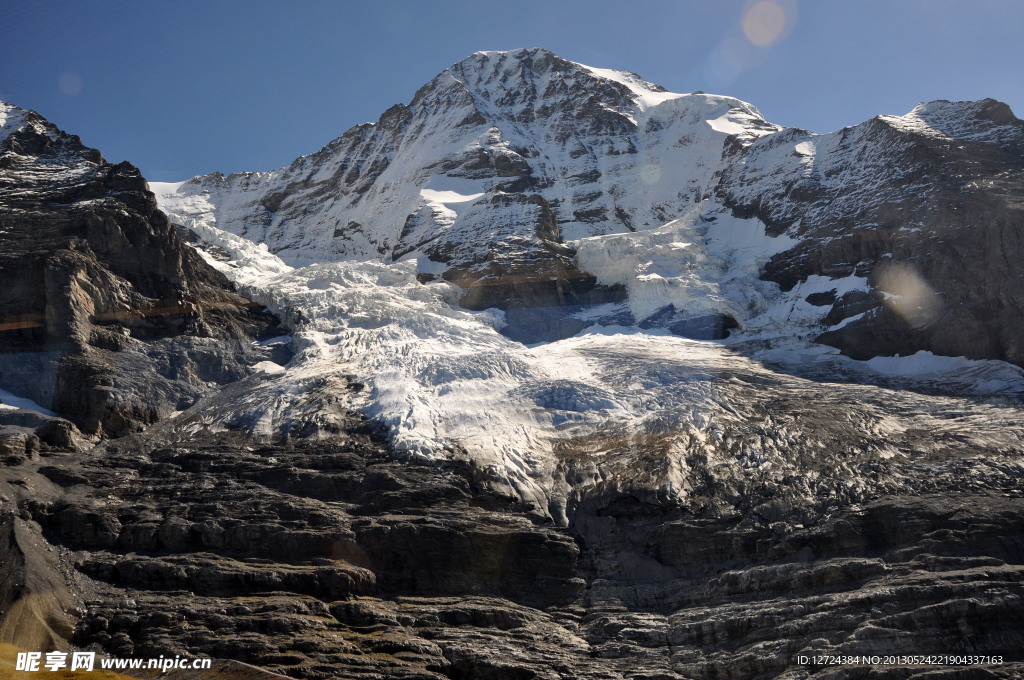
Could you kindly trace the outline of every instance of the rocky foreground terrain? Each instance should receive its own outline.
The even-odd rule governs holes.
[[[856,422],[806,422],[830,449],[794,462],[794,473],[779,481],[749,481],[691,459],[693,488],[686,504],[660,502],[624,475],[581,497],[568,527],[553,527],[513,499],[486,492],[483,472],[467,463],[438,467],[397,462],[373,425],[352,414],[341,433],[276,441],[191,427],[168,422],[80,453],[43,444],[24,461],[3,468],[5,638],[27,648],[91,647],[119,656],[189,655],[233,659],[288,676],[318,678],[494,678],[1019,677],[1024,620],[1024,545],[1018,423],[973,425],[963,418],[944,436],[919,430],[896,444],[911,455],[893,460],[850,449]],[[875,655],[941,653],[999,655],[1005,663],[965,669],[904,664],[827,667],[799,664],[800,655]],[[772,418],[814,420],[824,398],[840,401],[863,387],[793,383]],[[918,408],[971,408],[955,399],[919,396]],[[586,471],[579,452],[565,455],[565,471]],[[358,386],[324,384],[323,399]],[[639,442],[653,460],[659,441]]]
[[[1018,678],[1024,676],[1024,377],[1013,363],[938,359],[923,354],[871,363],[853,359],[942,348],[960,325],[984,340],[972,356],[1020,363],[1010,330],[1018,320],[1020,122],[998,103],[939,105],[821,137],[770,125],[747,103],[697,94],[684,101],[628,73],[589,69],[534,50],[476,55],[453,67],[373,126],[361,126],[282,173],[205,177],[158,193],[177,230],[130,164],[112,165],[32,112],[0,104],[0,527],[0,641],[28,650],[89,649],[114,657],[207,656],[218,660],[209,677],[672,680],[686,678]],[[439,131],[479,139],[397,173],[402,142]],[[852,158],[890,168],[925,167],[870,192]],[[697,170],[657,189],[669,173],[674,148]],[[721,244],[746,233],[760,258]],[[603,265],[646,261],[625,279]],[[760,197],[739,193],[755,184],[772,190]],[[988,219],[979,239],[961,231]],[[546,148],[529,146],[541,123]],[[900,221],[900,210],[937,223]],[[664,174],[651,180],[653,148]],[[311,223],[290,231],[306,206]],[[840,346],[853,360],[809,343]],[[943,216],[950,191],[964,197]],[[831,161],[807,164],[812,148]],[[962,294],[972,280],[982,298]]]

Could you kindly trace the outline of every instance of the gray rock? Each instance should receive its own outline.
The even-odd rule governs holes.
[[[118,435],[156,421],[193,403],[211,382],[228,383],[247,374],[246,366],[268,357],[252,344],[253,338],[274,328],[276,321],[233,292],[228,281],[181,241],[157,205],[137,169],[127,163],[111,165],[97,151],[83,146],[78,138],[61,131],[33,112],[22,112],[24,121],[0,143],[0,386],[62,414],[85,432]],[[43,437],[72,446],[71,437],[50,428]]]

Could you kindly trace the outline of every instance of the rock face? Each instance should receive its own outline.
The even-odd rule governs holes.
[[[756,215],[776,233],[785,233],[801,241],[795,248],[772,257],[763,276],[789,290],[815,275],[838,279],[856,276],[869,278],[873,295],[858,299],[848,294],[834,303],[827,322],[837,325],[844,319],[858,316],[842,327],[826,330],[819,339],[858,359],[928,350],[942,355],[1000,359],[1024,366],[1021,342],[1024,296],[1020,262],[1024,207],[1020,198],[1024,172],[1024,125],[1005,104],[989,99],[976,102],[936,101],[920,105],[906,116],[881,116],[857,126],[821,136],[793,129],[763,137],[746,149],[736,149],[717,189],[726,204],[744,215]]]
[[[486,472],[469,464],[415,465],[394,460],[376,426],[351,412],[342,416],[340,432],[325,437],[268,438],[204,428],[212,395],[176,419],[96,447],[86,456],[48,446],[43,456],[1,469],[5,574],[23,596],[5,620],[49,620],[48,627],[17,628],[51,636],[20,644],[90,648],[118,657],[207,656],[254,665],[295,678],[804,678],[821,671],[837,678],[861,678],[880,671],[908,677],[1016,678],[1024,669],[1024,540],[1019,461],[992,451],[934,451],[907,465],[878,458],[837,465],[850,454],[800,462],[804,472],[777,482],[767,479],[746,486],[720,467],[707,467],[686,504],[665,502],[623,473],[580,499],[565,529],[532,519],[515,500],[486,491]],[[981,654],[997,657],[968,668],[953,664],[863,663],[829,667],[799,661],[802,656]],[[567,469],[584,475],[585,457],[566,452]],[[338,395],[359,386],[325,383],[323,392]],[[933,474],[937,459],[946,459],[946,475]],[[800,500],[802,484],[812,488],[811,502]],[[35,619],[19,614],[29,603],[37,608]],[[772,412],[782,420],[799,403]],[[659,445],[651,439],[640,448],[649,455]],[[265,377],[246,378],[256,388]]]
[[[0,103],[0,335],[0,386],[66,416],[85,432],[118,435],[153,422],[193,403],[212,383],[229,383],[247,374],[247,367],[268,354],[252,347],[252,339],[277,324],[231,290],[231,284],[182,241],[157,206],[138,170],[127,163],[113,165],[33,112]]]
[[[0,404],[0,642],[38,650],[81,648],[116,657],[211,656],[225,677],[677,680],[684,678],[1019,678],[1024,672],[1024,424],[1024,373],[1006,364],[961,362],[956,370],[882,375],[816,348],[799,367],[781,363],[772,333],[818,337],[857,357],[944,346],[941,334],[975,333],[980,356],[1012,358],[1013,302],[1020,122],[995,103],[927,105],[913,113],[822,136],[771,126],[751,106],[727,97],[669,94],[633,75],[572,64],[540,49],[478,54],[450,68],[402,105],[278,172],[204,177],[156,190],[179,230],[172,228],[133,167],[111,165],[32,113],[2,104],[0,172],[0,387],[56,411],[56,415]],[[232,291],[223,273],[281,314],[294,354],[252,342],[275,322]],[[993,277],[967,297],[964,262]],[[565,338],[596,322],[600,332]]]

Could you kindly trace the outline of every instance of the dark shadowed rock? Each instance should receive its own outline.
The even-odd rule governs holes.
[[[739,327],[738,321],[727,314],[714,314],[695,317],[689,317],[685,313],[681,314],[673,305],[669,305],[644,319],[637,326],[647,329],[658,328],[666,328],[675,335],[698,340],[717,340],[727,338],[732,330]]]
[[[137,169],[127,163],[113,165],[33,112],[9,107],[0,145],[0,386],[63,414],[85,431],[117,436],[189,406],[212,383],[229,382],[247,374],[246,366],[263,358],[263,354],[251,341],[277,323],[232,291],[230,283],[181,241],[157,205]]]

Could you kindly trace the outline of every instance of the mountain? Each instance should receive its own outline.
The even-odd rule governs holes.
[[[418,91],[410,104],[391,107],[375,125],[359,125],[318,152],[278,171],[193,178],[160,200],[173,217],[196,219],[265,244],[292,265],[314,261],[419,259],[424,277],[439,274],[463,288],[462,306],[475,309],[497,307],[506,311],[506,334],[526,342],[571,336],[589,324],[566,316],[585,305],[624,300],[622,286],[598,286],[594,275],[579,271],[565,242],[588,236],[654,228],[691,210],[710,194],[725,139],[736,128],[745,140],[778,128],[765,123],[755,108],[733,98],[705,95],[676,96],[631,74],[584,67],[539,49],[504,53],[479,53],[448,69]]]
[[[230,677],[566,679],[1018,677],[1024,668],[1023,374],[1012,343],[1018,297],[1020,121],[997,102],[938,102],[825,135],[771,125],[749,104],[713,94],[676,95],[625,72],[581,66],[542,50],[478,53],[444,71],[403,104],[281,170],[146,185],[131,166],[112,166],[31,112],[4,107],[0,197],[15,256],[5,261],[4,355],[97,366],[62,384],[80,400],[50,399],[23,373],[4,373],[0,401],[0,641],[31,649],[87,648],[118,657],[212,657]],[[40,294],[33,277],[69,252],[89,258]],[[137,405],[120,421],[82,417],[111,411],[111,393]],[[31,326],[50,315],[67,324]]]
[[[936,101],[920,105],[905,116],[879,116],[858,126],[819,136],[792,129],[758,141],[747,151],[734,151],[720,187],[725,203],[740,213],[759,216],[773,233],[786,233],[801,243],[771,259],[763,276],[787,288],[806,285],[811,277],[867,276],[873,297],[850,291],[825,304],[827,323],[835,324],[818,338],[858,359],[928,350],[942,355],[1000,359],[1024,365],[1020,324],[1024,316],[1024,282],[1019,273],[1019,236],[1024,220],[1024,204],[1019,199],[1024,173],[1024,124],[1002,102],[986,100],[975,102]]]
[[[808,318],[803,331],[857,359],[919,352],[1024,363],[1020,345],[1023,291],[1015,268],[1020,254],[1023,123],[996,101],[923,104],[905,116],[884,116],[825,136],[772,125],[753,106],[732,98],[702,94],[677,95],[627,72],[590,68],[537,49],[476,54],[450,67],[418,91],[408,106],[396,104],[374,124],[359,125],[317,152],[274,172],[200,176],[164,192],[160,202],[173,218],[197,220],[263,244],[288,263],[419,259],[421,276],[440,275],[462,287],[462,307],[505,309],[508,336],[528,342],[572,336],[594,321],[577,318],[582,306],[630,299],[628,324],[673,327],[685,335],[725,335],[730,327],[758,330],[771,324],[758,297],[718,289],[715,303],[676,273],[658,281],[621,269],[620,255],[572,258],[575,250],[592,251],[597,245],[580,239],[608,234],[656,232],[677,219],[708,231],[721,214],[753,219],[768,232],[760,277],[794,293],[783,302]],[[605,242],[654,251],[642,236]],[[790,335],[795,331],[784,324],[773,335]]]

